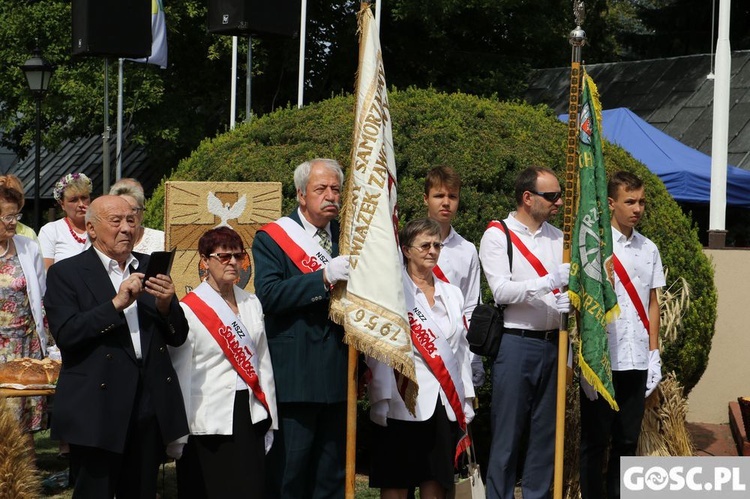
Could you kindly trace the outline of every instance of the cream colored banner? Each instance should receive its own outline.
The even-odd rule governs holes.
[[[339,253],[350,256],[350,272],[348,284],[337,289],[331,304],[331,316],[345,326],[346,342],[365,354],[395,368],[412,381],[405,395],[407,406],[412,408],[416,398],[416,380],[411,342],[402,282],[402,260],[397,241],[397,220],[396,171],[392,138],[390,114],[383,63],[377,29],[370,8],[360,11],[360,61],[357,86],[357,106],[351,165],[346,185]]]
[[[165,183],[164,224],[167,249],[177,248],[171,275],[176,287],[178,297],[181,298],[201,282],[200,258],[197,250],[200,237],[208,230],[223,225],[228,226],[238,232],[243,241],[249,257],[244,262],[238,286],[253,292],[251,245],[256,232],[260,227],[279,218],[281,214],[281,183],[275,182],[262,183],[232,182],[200,182],[174,181]]]

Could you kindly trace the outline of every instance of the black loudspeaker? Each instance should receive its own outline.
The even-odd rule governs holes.
[[[151,55],[152,36],[151,31],[152,0],[72,0],[72,51],[74,55],[83,55],[134,58],[147,57]]]
[[[243,36],[252,35],[272,35],[292,37],[298,33],[300,20],[300,0],[209,0],[208,11],[208,33]]]

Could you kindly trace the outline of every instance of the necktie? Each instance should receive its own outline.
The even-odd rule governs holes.
[[[327,251],[330,255],[332,252],[332,242],[328,233],[325,229],[319,228],[316,233],[319,238],[321,247]]]

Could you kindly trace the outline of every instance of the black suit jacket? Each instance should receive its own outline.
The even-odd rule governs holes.
[[[347,361],[348,350],[343,341],[343,328],[328,318],[330,294],[323,282],[323,270],[303,274],[269,235],[262,230],[257,232],[252,247],[255,275],[255,292],[263,307],[268,342],[272,360],[278,402],[304,402],[333,403],[346,401]],[[334,220],[331,225],[333,247],[332,256],[338,255],[339,224]],[[297,210],[288,216],[301,225]]]
[[[137,360],[124,313],[116,311],[111,301],[116,292],[100,259],[93,247],[79,255],[63,260],[50,267],[47,277],[47,288],[44,301],[51,332],[62,354],[62,368],[57,386],[52,421],[52,434],[72,444],[99,448],[119,453],[124,450],[129,424],[135,410],[155,413],[164,442],[169,442],[189,433],[180,387],[166,345],[180,346],[187,339],[188,325],[176,298],[171,302],[169,315],[165,318],[156,310],[154,297],[144,291],[137,300],[139,324],[143,359]],[[149,256],[134,253],[139,262],[139,271],[145,271]],[[137,391],[139,376],[142,382],[142,393]]]

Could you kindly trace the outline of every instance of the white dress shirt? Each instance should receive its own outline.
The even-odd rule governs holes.
[[[620,310],[618,318],[607,326],[612,370],[620,371],[629,370],[647,370],[649,358],[649,334],[641,320],[631,299],[616,273],[615,274],[615,289]],[[612,232],[614,253],[621,262],[636,290],[648,315],[651,290],[665,286],[666,282],[659,250],[653,242],[635,230],[629,239],[613,227]]]
[[[451,227],[449,234],[443,241],[444,246],[439,254],[438,265],[450,283],[458,287],[464,296],[464,316],[470,321],[472,313],[478,302],[480,295],[480,268],[478,254],[475,246],[460,235]]]
[[[504,314],[504,323],[507,328],[512,328],[541,331],[560,328],[560,314],[556,308],[556,302],[547,276],[541,277],[519,250],[513,245],[513,261],[511,274],[507,253],[507,241],[505,233],[499,229],[491,227],[485,231],[480,244],[479,257],[486,277],[496,303],[507,305]],[[562,251],[563,235],[560,230],[545,222],[534,233],[515,218],[516,212],[511,212],[505,220],[507,225],[546,268],[547,272],[551,272],[562,263]]]
[[[310,223],[304,216],[299,207],[298,209],[298,215],[305,231],[307,233],[319,244],[322,246],[320,237],[317,233],[319,229]],[[333,241],[332,236],[330,225],[330,221],[324,228],[324,229],[328,234],[330,240]]]
[[[117,261],[107,256],[96,248],[94,248],[106,270],[116,293],[122,282],[130,276],[130,266],[137,270],[139,262],[131,253],[125,263],[124,270],[121,270]],[[130,333],[135,353],[137,359],[142,359],[142,352],[137,307],[137,301],[135,301],[123,311]]]

